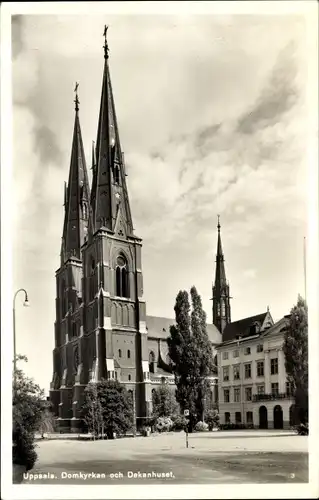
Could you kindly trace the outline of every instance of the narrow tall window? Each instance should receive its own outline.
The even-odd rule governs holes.
[[[120,173],[119,166],[120,165],[116,164],[114,166],[114,182],[117,184],[119,184],[120,178]]]
[[[119,297],[124,297],[128,298],[129,296],[129,292],[128,273],[127,264],[126,260],[123,255],[119,255],[117,259],[116,272],[116,295]]]
[[[87,204],[84,202],[82,206],[82,213],[83,219],[87,219],[88,217],[88,213]]]
[[[221,303],[221,313],[222,317],[225,317],[226,315],[226,305],[224,300],[222,300]]]
[[[122,352],[120,348],[118,351],[118,355],[120,359],[122,356]]]
[[[62,317],[65,317],[67,311],[66,302],[66,284],[64,279],[61,284],[61,309]]]
[[[154,373],[155,371],[155,356],[154,352],[151,351],[149,357],[149,371],[150,373]]]
[[[128,349],[127,354],[128,359],[130,359],[131,355],[130,350],[129,351]]]

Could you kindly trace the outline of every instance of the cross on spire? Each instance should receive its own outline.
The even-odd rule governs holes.
[[[218,225],[217,226],[219,232],[220,230],[220,215],[219,214],[217,215],[218,221]]]
[[[106,60],[108,57],[108,52],[109,50],[107,40],[107,33],[108,27],[106,24],[104,27],[103,37],[104,35],[104,47],[103,45],[104,51],[104,56]]]
[[[78,96],[78,88],[79,84],[80,83],[76,82],[74,91],[75,93],[75,101],[74,99],[75,105],[75,111],[78,112],[79,110],[79,106],[80,102]]]

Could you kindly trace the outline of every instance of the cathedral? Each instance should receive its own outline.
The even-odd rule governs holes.
[[[152,392],[159,384],[166,383],[174,386],[174,377],[171,371],[168,358],[167,338],[174,319],[146,316],[146,303],[143,293],[142,252],[142,240],[134,232],[126,179],[124,156],[121,146],[110,77],[108,44],[105,34],[103,79],[96,141],[92,149],[92,185],[90,189],[82,139],[79,115],[79,102],[76,85],[75,116],[68,183],[65,188],[64,199],[65,214],[62,237],[60,266],[56,273],[56,302],[55,345],[53,353],[53,377],[50,386],[50,398],[61,432],[79,432],[82,427],[82,410],[87,383],[103,378],[117,380],[131,392],[137,425],[142,424],[152,411]],[[215,279],[212,289],[212,308],[213,324],[207,324],[207,331],[214,350],[222,341],[222,334],[231,321],[229,286],[226,278],[220,230],[219,219]],[[217,403],[217,373],[210,376],[212,389],[210,407]]]

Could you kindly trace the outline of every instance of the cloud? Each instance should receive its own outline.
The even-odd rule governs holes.
[[[256,128],[265,127],[275,123],[280,119],[280,117],[295,105],[297,98],[297,90],[294,83],[296,75],[296,67],[293,58],[294,48],[293,43],[289,43],[279,55],[270,76],[269,80],[261,91],[260,95],[254,105],[249,112],[244,114],[238,121],[238,131],[247,134],[252,134]]]

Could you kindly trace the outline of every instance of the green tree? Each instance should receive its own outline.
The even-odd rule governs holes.
[[[297,303],[291,310],[288,325],[285,331],[283,348],[285,356],[285,365],[287,376],[287,380],[290,384],[295,400],[296,414],[297,420],[305,423],[308,419],[308,312],[305,300],[299,295]]]
[[[179,410],[178,405],[174,392],[170,389],[168,385],[164,384],[154,390],[152,395],[153,411],[153,415],[155,418],[160,417],[169,417],[177,414]]]
[[[201,299],[195,287],[192,287],[190,292],[192,303],[192,309],[190,305],[187,291],[180,291],[177,296],[174,309],[175,313],[176,324],[170,327],[170,336],[168,340],[169,356],[171,360],[171,365],[174,373],[176,386],[176,398],[180,405],[182,411],[188,409],[190,413],[190,430],[192,430],[197,421],[203,420],[204,404],[204,399],[209,387],[207,378],[212,372],[214,368],[212,347],[207,334],[206,323],[206,315],[202,308]]]
[[[89,429],[97,435],[105,433],[109,439],[113,439],[113,434],[123,435],[133,427],[133,404],[132,399],[126,388],[117,381],[107,380],[102,379],[100,382],[92,383],[86,388],[84,410],[84,417]]]
[[[13,463],[26,466],[27,470],[32,468],[37,458],[35,447],[35,434],[39,429],[44,414],[48,407],[47,403],[44,397],[44,392],[32,379],[27,377],[22,369],[16,368],[13,380],[13,405],[12,409],[13,415]],[[17,356],[17,361],[22,360],[27,362],[27,358],[23,356]]]

